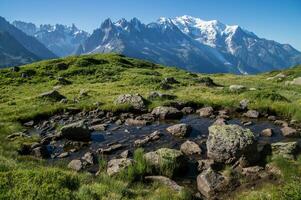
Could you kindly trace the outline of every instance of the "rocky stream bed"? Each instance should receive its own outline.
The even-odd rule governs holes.
[[[132,98],[125,98],[136,107],[136,112],[120,113],[107,112],[98,109],[90,111],[67,110],[43,120],[26,122],[23,126],[27,127],[25,131],[7,136],[12,140],[18,137],[29,137],[37,134],[40,138],[39,143],[29,144],[23,144],[18,153],[24,155],[31,155],[41,158],[53,163],[63,160],[67,163],[68,167],[76,171],[88,171],[97,175],[99,169],[98,158],[107,160],[107,173],[112,176],[118,173],[133,163],[133,154],[136,148],[143,148],[145,153],[144,158],[155,168],[160,168],[166,163],[174,166],[173,174],[149,174],[146,179],[156,180],[168,185],[177,191],[186,185],[195,192],[198,198],[218,199],[241,186],[248,184],[255,184],[263,180],[271,181],[276,179],[277,169],[265,163],[266,157],[271,154],[293,159],[298,153],[301,141],[298,136],[300,135],[300,125],[293,121],[287,122],[269,114],[247,109],[247,102],[242,101],[238,109],[215,109],[211,107],[195,108],[180,104],[173,107],[158,107],[149,112],[142,108]],[[245,176],[247,181],[242,183],[237,179],[228,177],[220,172],[227,165],[241,176]]]

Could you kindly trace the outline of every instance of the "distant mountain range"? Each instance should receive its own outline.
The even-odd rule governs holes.
[[[33,37],[29,36],[5,20],[4,18],[0,17],[0,30],[1,34],[0,41],[0,52],[1,56],[0,63],[0,67],[19,65],[24,64],[38,60],[44,59],[48,59],[58,57],[48,49],[41,43]]]
[[[120,53],[128,56],[152,61],[158,63],[171,66],[176,66],[190,71],[212,73],[226,72],[246,74],[250,74],[285,68],[301,63],[301,53],[288,44],[281,44],[271,40],[260,38],[255,34],[236,25],[232,26],[226,25],[216,20],[206,21],[189,16],[183,16],[174,18],[161,18],[155,22],[147,24],[143,24],[136,17],[129,21],[123,19],[113,22],[109,19],[105,20],[98,29],[95,29],[91,35],[84,31],[80,30],[74,25],[69,27],[64,25],[41,25],[38,27],[31,23],[27,23],[19,21],[14,21],[11,25],[0,17],[0,31],[3,31],[2,25],[4,20],[7,27],[13,27],[19,31],[39,44],[43,46],[43,51],[38,52],[24,44],[20,36],[16,40],[39,59],[46,59],[40,54],[48,52],[48,59],[56,55],[60,57],[75,54],[84,54],[114,52]],[[33,62],[30,60],[22,59],[24,61]],[[17,37],[9,32],[12,37]]]
[[[65,25],[58,24],[54,25],[41,25],[38,27],[32,23],[28,23],[20,21],[14,21],[12,24],[16,27],[21,30],[28,35],[32,36],[39,40],[42,43],[50,50],[55,54],[62,57],[74,54],[78,48],[80,44],[81,44],[88,38],[89,34],[86,32],[78,29],[74,24],[70,27]]]

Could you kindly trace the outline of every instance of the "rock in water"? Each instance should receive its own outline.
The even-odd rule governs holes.
[[[145,101],[141,95],[139,94],[124,94],[119,96],[118,96],[116,100],[115,99],[115,104],[127,104],[133,107],[134,109],[139,110],[144,110],[146,106],[145,105]]]
[[[219,192],[224,188],[225,184],[225,178],[220,174],[215,172],[210,168],[201,173],[201,174],[197,176],[197,187],[200,193],[209,199],[214,199],[214,198],[217,194]]]
[[[281,129],[282,135],[286,137],[296,137],[300,135],[301,134],[298,134],[297,130],[293,128],[287,126],[282,128]]]
[[[182,144],[180,148],[180,149],[185,155],[200,154],[201,154],[201,147],[200,149],[199,145],[192,141],[187,140],[187,141]]]
[[[262,130],[261,135],[265,137],[271,137],[273,133],[273,130],[269,128]]]
[[[201,117],[209,117],[213,114],[214,110],[212,107],[206,107],[202,108],[196,111]]]
[[[247,112],[242,115],[249,118],[258,118],[259,116],[259,112],[255,110],[248,110]]]
[[[145,160],[149,163],[150,166],[154,168],[157,172],[166,176],[171,177],[173,176],[186,166],[186,161],[181,151],[173,149],[166,148],[162,148],[155,151],[149,152],[144,155]]]
[[[59,101],[63,99],[66,99],[66,97],[62,95],[57,91],[55,90],[51,90],[53,91],[46,92],[39,95],[39,98],[47,99],[53,101]]]
[[[160,106],[155,108],[154,108],[151,114],[155,116],[160,118],[161,119],[178,119],[182,117],[183,115],[183,113],[177,109],[173,107],[170,107]]]
[[[206,145],[207,145],[207,156],[217,162],[228,164],[230,164],[240,159],[245,160],[251,162],[256,159],[257,153],[257,145],[254,134],[248,129],[244,129],[237,125],[214,125],[209,127],[209,134]]]
[[[187,136],[190,132],[191,130],[191,126],[183,123],[179,124],[176,124],[171,126],[166,129],[168,132],[175,136],[179,137],[183,137]]]
[[[131,159],[125,158],[122,158],[118,159],[113,159],[108,162],[107,169],[107,174],[110,176],[117,174],[128,167],[133,164],[134,161]]]
[[[61,133],[60,134],[61,137],[69,140],[80,141],[89,141],[91,137],[91,135],[90,131],[87,126],[82,122],[84,121],[81,121],[77,122],[63,126],[61,129]]]

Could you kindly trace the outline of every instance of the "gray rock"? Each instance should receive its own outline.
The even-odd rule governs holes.
[[[113,175],[117,174],[123,170],[124,170],[134,163],[135,162],[131,159],[125,158],[121,158],[119,159],[113,159],[108,162],[107,167],[107,173],[109,176],[113,176]]]
[[[214,199],[214,198],[224,187],[226,182],[224,177],[220,174],[216,172],[215,172],[210,168],[201,173],[201,174],[197,176],[197,187],[199,192],[207,198],[210,199]]]
[[[125,124],[131,126],[145,126],[150,124],[150,123],[149,121],[143,120],[134,119],[128,118],[130,119],[126,119]]]
[[[83,165],[81,160],[77,159],[74,160],[73,159],[70,163],[69,161],[68,168],[69,168],[76,171],[79,171],[83,169]]]
[[[129,150],[126,150],[122,152],[121,151],[120,156],[122,158],[128,158],[130,155],[131,154]]]
[[[160,139],[161,133],[159,131],[155,131],[149,135],[145,136],[143,139],[138,139],[134,141],[134,145],[140,147],[152,141],[154,141]]]
[[[174,176],[177,172],[185,167],[186,163],[186,161],[181,151],[173,149],[165,148],[159,148],[161,149],[144,154],[145,159],[152,168],[164,175],[170,177]],[[164,169],[168,169],[168,171],[166,170]]]
[[[277,156],[278,155],[283,156],[285,158],[293,159],[296,154],[298,151],[298,144],[295,140],[294,142],[282,142],[272,143],[271,146],[272,150],[272,154]]]
[[[37,147],[33,149],[32,148],[31,154],[36,157],[38,158],[42,158],[46,159],[50,157],[50,154],[48,150],[47,146],[43,145],[38,147]]]
[[[57,91],[55,90],[54,90],[47,92],[43,93],[38,96],[40,98],[47,99],[53,101],[61,101],[62,99],[66,99],[66,97],[62,95]]]
[[[89,128],[90,130],[95,131],[105,131],[107,129],[108,125],[109,124],[97,124],[99,125],[94,125]]]
[[[230,85],[229,88],[230,91],[233,92],[241,92],[246,90],[246,87],[242,85]]]
[[[181,153],[182,151],[185,155],[200,154],[201,154],[201,147],[200,149],[199,145],[192,141],[187,140],[187,141],[183,143],[180,147]]]
[[[281,128],[282,135],[286,137],[296,137],[300,136],[300,135],[296,129],[286,126],[286,127]]]
[[[186,107],[182,108],[181,112],[184,114],[190,114],[194,113],[194,109],[191,107]]]
[[[69,156],[69,152],[64,152],[60,154],[56,157],[59,158],[65,158]]]
[[[180,186],[174,181],[167,177],[163,176],[146,176],[145,179],[146,180],[156,181],[164,185],[165,185],[171,189],[178,192],[182,190],[183,188],[184,187]]]
[[[168,132],[175,136],[180,137],[185,137],[189,134],[191,130],[191,126],[187,124],[183,123],[179,124],[176,124],[171,126],[165,129],[168,131]]]
[[[200,109],[196,111],[196,113],[200,113],[198,114],[202,117],[209,117],[213,114],[214,110],[213,108],[209,106],[210,107],[205,107]]]
[[[243,114],[244,117],[253,118],[258,118],[259,116],[259,112],[255,110],[248,110],[247,112]]]
[[[84,155],[81,159],[88,164],[93,165],[94,164],[95,158],[93,154],[94,153],[88,152],[84,154]]]
[[[222,118],[218,118],[213,124],[214,125],[226,125],[227,123],[227,121],[226,120]]]
[[[97,151],[98,153],[103,154],[109,154],[122,148],[123,147],[122,144],[113,144],[106,148],[99,148]]]
[[[269,128],[262,130],[261,135],[265,137],[271,137],[273,133],[273,130]]]
[[[239,104],[239,108],[242,110],[246,110],[248,108],[249,100],[245,99],[244,99],[242,100],[241,100]]]
[[[72,123],[64,126],[61,128],[60,137],[70,140],[79,141],[88,141],[91,139],[91,135],[90,131],[83,121],[79,121],[79,122]]]
[[[198,160],[198,168],[197,166],[198,170],[198,171],[202,172],[203,171],[209,169],[207,168],[211,168],[213,167],[215,163],[214,164],[214,160],[210,159],[207,159],[203,160]]]
[[[244,129],[237,125],[224,125],[220,126],[214,125],[209,127],[209,134],[206,145],[207,147],[207,156],[217,162],[228,164],[235,163],[233,162],[237,161],[242,158],[252,162],[255,158],[257,154],[257,144],[255,139],[255,135],[248,129]]]
[[[115,99],[115,104],[126,104],[130,105],[135,109],[140,110],[144,110],[146,108],[145,101],[141,95],[139,94],[125,94],[118,96],[116,100]]]
[[[178,119],[182,117],[183,115],[183,113],[177,109],[173,107],[170,107],[160,106],[155,108],[154,108],[151,114],[155,116],[160,118],[161,119]]]

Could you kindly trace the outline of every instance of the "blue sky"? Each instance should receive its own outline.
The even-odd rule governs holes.
[[[171,17],[185,15],[189,15],[202,18],[206,20],[216,19],[227,24],[238,24],[247,29],[256,33],[258,36],[275,40],[282,43],[289,43],[299,50],[301,50],[301,0],[147,0],[52,0],[0,0],[0,15],[10,21],[17,20],[21,20],[36,23],[36,24],[47,23],[53,24],[58,23],[70,25],[74,23],[80,28],[91,32],[100,25],[103,20],[109,17],[113,20],[124,18],[129,19],[135,17],[146,23],[157,20],[160,16]]]

